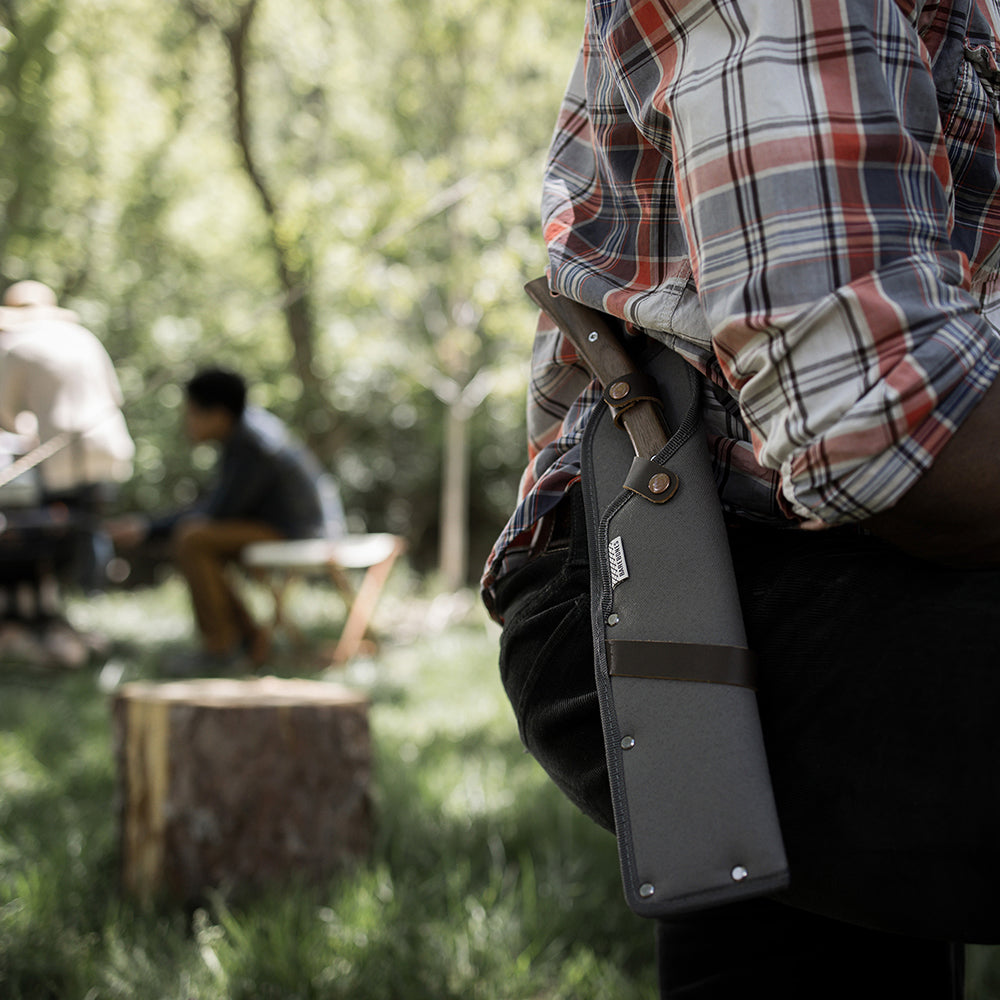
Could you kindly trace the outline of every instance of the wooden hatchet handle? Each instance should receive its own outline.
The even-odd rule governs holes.
[[[571,342],[580,357],[605,390],[613,395],[617,385],[628,386],[626,380],[629,376],[641,374],[627,353],[617,333],[605,314],[568,298],[551,292],[546,278],[540,277],[524,285],[527,294]],[[667,443],[669,432],[663,419],[661,406],[641,399],[619,415],[637,455],[647,459],[658,453]]]

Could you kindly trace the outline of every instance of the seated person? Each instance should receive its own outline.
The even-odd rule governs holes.
[[[170,537],[174,561],[187,582],[202,646],[170,666],[176,674],[210,673],[238,667],[247,656],[258,663],[266,656],[263,635],[226,578],[225,568],[251,542],[322,537],[326,530],[321,490],[322,472],[316,460],[273,414],[246,405],[246,384],[238,374],[217,367],[199,372],[186,385],[185,430],[191,443],[219,442],[222,448],[215,486],[207,496],[192,507],[152,521],[135,515],[111,524],[112,537],[123,546],[138,544],[148,538]]]
[[[52,445],[53,450],[37,467],[45,502],[63,502],[71,507],[92,508],[101,490],[130,478],[134,447],[121,411],[123,397],[111,359],[99,338],[82,326],[74,312],[58,307],[54,291],[38,281],[20,281],[7,288],[0,311],[0,427],[7,431],[24,433],[26,415],[40,443]]]
[[[35,468],[44,504],[64,507],[74,519],[79,535],[75,556],[75,575],[88,590],[100,589],[106,582],[105,569],[111,553],[110,543],[99,531],[97,514],[114,497],[117,485],[131,477],[134,447],[121,410],[123,398],[111,358],[100,340],[80,323],[76,313],[58,306],[54,290],[38,281],[28,280],[13,284],[5,291],[0,312],[0,426],[6,431],[26,434],[52,449]]]
[[[107,565],[112,553],[110,540],[100,530],[99,514],[131,473],[134,447],[122,413],[123,398],[111,358],[98,337],[81,324],[75,312],[59,307],[55,291],[41,282],[26,279],[6,288],[0,308],[0,428],[9,433],[0,452],[8,473],[16,452],[29,452],[34,465],[10,482],[1,499],[9,528],[0,558],[0,656],[44,666],[78,667],[105,644],[99,637],[80,633],[64,618],[59,584],[70,579],[90,590],[100,590],[107,582]]]

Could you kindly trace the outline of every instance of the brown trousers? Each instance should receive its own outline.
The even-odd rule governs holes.
[[[186,580],[190,593],[194,614],[204,649],[213,654],[227,653],[242,642],[252,642],[258,630],[249,612],[227,579],[226,566],[237,560],[244,546],[257,542],[279,540],[284,536],[271,526],[262,522],[238,520],[218,520],[196,517],[179,522],[172,535],[173,557],[177,567]]]

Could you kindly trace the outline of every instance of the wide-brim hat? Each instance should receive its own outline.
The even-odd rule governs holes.
[[[55,292],[42,282],[27,280],[14,283],[5,291],[0,309],[0,330],[9,329],[29,323],[56,320],[66,322],[78,322],[77,313],[58,306]]]

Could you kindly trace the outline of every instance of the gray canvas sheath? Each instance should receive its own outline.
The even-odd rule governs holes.
[[[698,427],[700,376],[674,352],[665,349],[643,370],[657,381],[672,437],[652,462],[636,458],[607,407],[597,408],[583,438],[583,485],[590,553],[592,613],[597,679],[625,894],[634,912],[654,918],[774,892],[788,883],[787,865],[772,792],[759,721],[750,661],[723,519],[703,434]],[[671,486],[667,501],[646,499],[641,485],[666,472]]]

